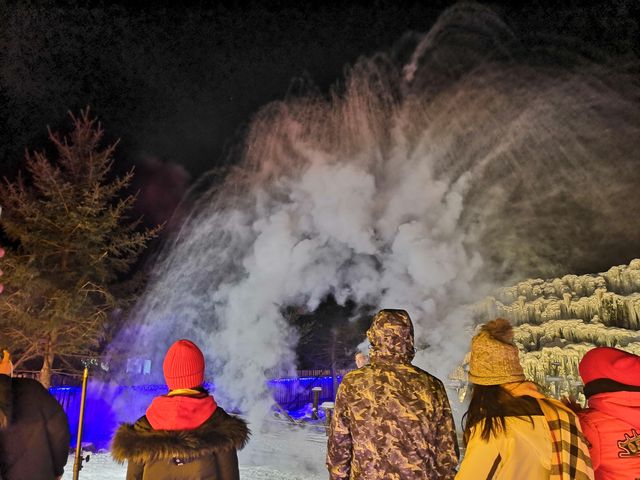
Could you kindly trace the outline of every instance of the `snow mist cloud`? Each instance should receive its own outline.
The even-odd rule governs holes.
[[[638,220],[620,221],[639,176],[631,161],[638,156],[639,121],[632,88],[623,74],[606,74],[592,66],[578,66],[570,71],[518,60],[518,42],[499,19],[483,7],[464,5],[447,11],[427,36],[407,36],[395,50],[359,62],[329,98],[310,94],[267,106],[254,119],[240,162],[226,177],[203,194],[177,237],[168,245],[132,321],[138,331],[134,346],[129,331],[121,336],[131,354],[154,355],[158,366],[169,344],[180,337],[197,341],[208,359],[208,378],[215,382],[220,405],[233,405],[249,416],[259,441],[258,423],[271,404],[264,380],[274,371],[295,370],[294,346],[297,339],[280,312],[287,306],[300,305],[312,311],[331,293],[340,304],[348,300],[378,308],[406,308],[414,320],[418,350],[415,362],[443,379],[463,357],[473,322],[464,307],[483,296],[496,279],[565,272],[603,254],[616,245],[637,245]],[[403,60],[408,43],[413,53]],[[619,174],[613,183],[612,168]]]

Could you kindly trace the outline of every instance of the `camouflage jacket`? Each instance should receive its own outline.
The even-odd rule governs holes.
[[[441,381],[410,363],[414,356],[413,327],[407,312],[400,310],[383,310],[375,316],[368,334],[371,345],[371,364],[348,373],[344,378],[338,390],[328,441],[327,466],[332,480],[426,480],[453,479],[458,461],[458,449],[453,418],[445,390]]]

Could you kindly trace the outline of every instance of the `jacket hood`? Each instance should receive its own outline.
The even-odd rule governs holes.
[[[618,392],[609,392],[597,394],[589,398],[588,403],[589,408],[595,410],[605,413],[613,417],[618,418],[632,425],[637,428],[640,428],[640,392],[632,392],[620,391]]]
[[[216,411],[217,405],[213,397],[205,394],[197,396],[185,396],[181,395],[156,397],[146,411],[146,416],[152,427],[157,430],[187,430],[196,428],[203,424]]]
[[[13,410],[12,378],[7,375],[0,375],[0,430],[7,428],[11,422]]]
[[[222,408],[217,408],[213,415],[203,424],[198,428],[190,430],[154,430],[145,415],[134,424],[124,424],[119,427],[112,441],[112,456],[118,462],[122,463],[128,460],[138,463],[146,463],[157,460],[169,460],[175,458],[190,460],[206,455],[210,455],[220,451],[243,448],[247,442],[250,434],[247,424],[244,420],[227,414]]]
[[[373,319],[372,324],[367,333],[367,336],[371,345],[370,355],[372,364],[381,362],[396,363],[410,363],[415,354],[414,349],[414,332],[412,322],[407,312],[403,310],[384,309],[377,313]]]

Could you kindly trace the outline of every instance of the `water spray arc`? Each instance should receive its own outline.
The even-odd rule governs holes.
[[[358,62],[328,99],[311,93],[267,106],[254,118],[241,158],[224,179],[202,194],[188,221],[167,248],[154,273],[151,286],[117,345],[136,332],[137,344],[126,348],[132,356],[162,354],[174,338],[191,338],[203,347],[221,401],[231,403],[258,425],[271,405],[264,379],[271,370],[295,370],[295,332],[281,315],[285,306],[300,305],[313,312],[329,294],[339,302],[407,309],[416,324],[417,364],[444,378],[463,360],[474,320],[467,307],[485,296],[497,284],[531,276],[552,276],[606,262],[613,252],[640,248],[637,236],[640,219],[619,217],[639,200],[632,193],[639,179],[640,126],[637,89],[625,72],[589,65],[540,64],[526,59],[516,35],[489,8],[463,4],[446,12],[427,35],[408,37],[395,49]],[[616,182],[611,182],[613,169],[618,173]]]

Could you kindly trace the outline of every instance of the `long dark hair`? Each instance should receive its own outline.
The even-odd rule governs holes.
[[[506,417],[511,416],[523,418],[527,418],[533,423],[532,416],[543,414],[535,398],[527,396],[514,397],[500,385],[485,386],[473,384],[472,389],[472,395],[468,410],[463,417],[464,433],[464,443],[468,442],[472,428],[481,421],[485,420],[482,429],[481,438],[486,441],[493,435],[506,431]]]

